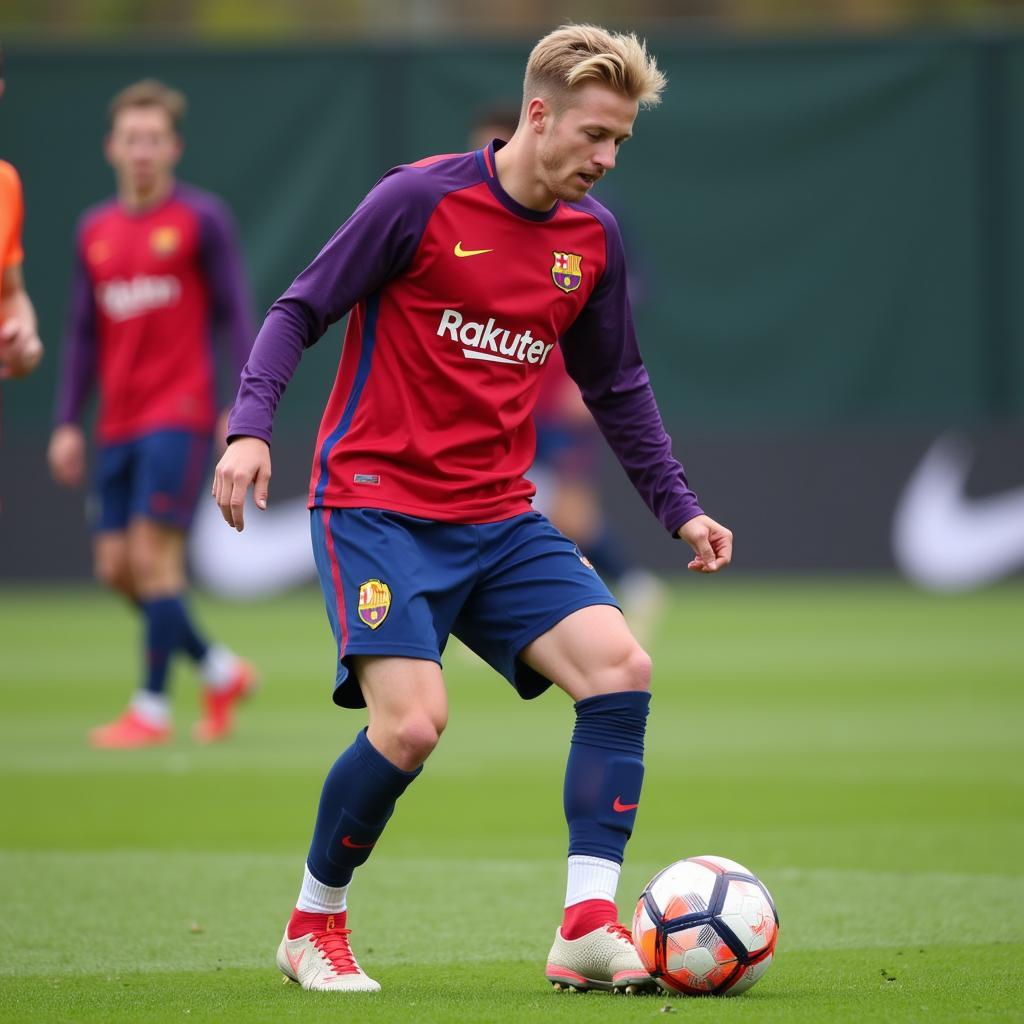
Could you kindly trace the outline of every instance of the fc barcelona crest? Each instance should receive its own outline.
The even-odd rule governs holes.
[[[554,261],[551,270],[553,280],[556,286],[564,292],[569,293],[579,288],[582,280],[581,269],[582,255],[554,251],[553,255]]]
[[[384,621],[388,614],[392,598],[390,587],[379,579],[371,579],[360,585],[358,608],[358,614],[360,619],[373,630],[379,627]]]
[[[165,225],[154,229],[151,233],[149,239],[151,248],[157,255],[166,256],[174,252],[179,246],[181,239],[179,230],[175,227],[170,225]]]

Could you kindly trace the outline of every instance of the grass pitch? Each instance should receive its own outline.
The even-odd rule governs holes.
[[[205,626],[258,663],[265,681],[230,743],[204,750],[187,739],[197,690],[187,665],[175,673],[177,739],[165,749],[126,754],[93,752],[84,744],[87,728],[119,712],[135,681],[139,640],[136,622],[123,606],[94,590],[0,590],[0,930],[0,1021],[306,1021],[323,1017],[362,1021],[630,1021],[659,1019],[664,1007],[698,1021],[1000,1021],[1024,1019],[1024,629],[1024,587],[1017,583],[965,598],[926,597],[894,582],[750,582],[688,577],[674,589],[652,648],[656,669],[644,799],[619,890],[623,919],[647,878],[673,859],[702,852],[730,856],[759,873],[777,900],[783,927],[776,963],[752,992],[728,1001],[553,994],[542,977],[543,963],[561,909],[565,839],[559,794],[572,717],[570,703],[556,692],[524,705],[500,679],[462,650],[447,657],[452,719],[440,746],[352,887],[350,913],[359,959],[385,989],[380,996],[331,997],[282,986],[272,956],[295,895],[323,774],[364,720],[329,703],[333,648],[319,595],[311,592],[255,606],[196,602]]]

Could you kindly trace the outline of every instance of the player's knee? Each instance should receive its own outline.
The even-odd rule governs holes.
[[[156,561],[150,548],[143,544],[134,544],[130,551],[128,559],[128,567],[132,578],[141,588],[145,589],[153,583],[156,567]]]
[[[98,582],[109,588],[124,592],[130,592],[130,577],[127,559],[123,552],[105,551],[96,552],[93,567],[94,575]]]
[[[396,764],[405,771],[413,770],[423,763],[436,747],[446,723],[442,717],[425,713],[405,716],[395,723],[392,729],[392,748],[396,755]]]
[[[619,691],[648,691],[651,685],[652,669],[652,660],[645,650],[638,644],[634,643],[624,654],[620,661],[615,665],[614,674],[617,684],[614,688]]]

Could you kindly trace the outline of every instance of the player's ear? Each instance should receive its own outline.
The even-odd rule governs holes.
[[[546,126],[550,121],[553,115],[550,103],[542,97],[538,97],[531,99],[527,106],[525,120],[530,129],[538,134],[542,134]]]

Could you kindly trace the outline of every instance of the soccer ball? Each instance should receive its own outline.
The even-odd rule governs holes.
[[[637,905],[632,926],[633,940],[644,966],[663,989],[674,994],[701,995],[735,995],[750,988],[765,973],[771,963],[780,927],[775,905],[767,889],[752,872],[732,860],[715,856],[698,856],[675,862],[660,872],[647,885]]]

